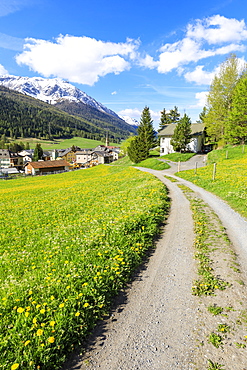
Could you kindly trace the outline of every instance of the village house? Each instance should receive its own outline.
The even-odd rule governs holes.
[[[80,150],[80,148],[76,146],[65,149],[58,149],[57,152],[58,157],[65,160],[70,163],[72,163],[76,162],[76,151]]]
[[[203,123],[194,123],[192,124],[191,125],[191,139],[186,149],[187,151],[196,153],[202,151],[204,145],[205,135],[205,127]],[[158,135],[160,139],[160,155],[164,155],[168,154],[173,153],[175,152],[172,145],[171,144],[171,140],[174,133],[174,130],[176,126],[176,124],[170,124],[165,126],[158,134]]]
[[[18,170],[22,169],[23,163],[23,157],[16,153],[14,153],[7,149],[0,149],[0,167],[3,168],[7,168],[14,167]]]
[[[93,149],[83,149],[76,152],[76,163],[80,165],[85,167],[90,166],[94,166],[100,164],[108,164],[118,159],[119,150],[118,149],[120,148],[113,147],[109,148],[103,145],[100,145]]]
[[[113,157],[112,153],[107,152],[103,151],[99,150],[101,151],[96,151],[92,152],[97,156],[95,163],[98,164],[108,164],[112,162],[113,162]]]
[[[63,160],[51,160],[49,161],[44,161],[30,162],[25,165],[25,174],[36,175],[40,175],[50,173],[54,173],[62,171],[69,171],[70,167],[70,165],[67,161]]]
[[[84,150],[80,150],[75,153],[76,157],[76,163],[80,165],[86,164],[90,162],[91,161],[93,157],[93,153],[92,149],[82,149]]]

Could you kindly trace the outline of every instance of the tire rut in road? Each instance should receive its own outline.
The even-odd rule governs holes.
[[[191,293],[191,284],[195,277],[195,266],[192,247],[194,238],[192,217],[189,202],[181,191],[176,185],[169,182],[170,196],[172,200],[170,215],[166,225],[153,253],[148,262],[146,270],[139,274],[139,278],[133,281],[130,288],[125,291],[126,300],[114,311],[109,319],[102,322],[89,339],[86,353],[66,365],[63,370],[79,369],[84,370],[101,369],[106,370],[153,369],[157,370],[172,369],[178,369],[189,370],[194,369],[193,365],[194,331],[197,326],[198,311],[195,303],[195,299]],[[164,177],[160,180],[165,182]]]

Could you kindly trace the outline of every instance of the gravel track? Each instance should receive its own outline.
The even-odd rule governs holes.
[[[166,179],[164,175],[175,177],[179,182],[184,184],[200,195],[214,210],[218,214],[232,239],[247,271],[247,222],[243,219],[222,201],[218,198],[204,190],[188,182],[173,175],[177,170],[175,163],[169,170],[159,171],[147,169],[139,169],[156,175],[169,189],[169,194],[172,200],[171,209],[169,217],[154,252],[147,263],[127,289],[120,294],[116,301],[116,307],[111,313],[110,317],[99,323],[86,343],[86,350],[84,354],[77,354],[64,365],[63,370],[91,370],[95,369],[110,370],[144,370],[148,369],[161,370],[170,369],[189,370],[195,369],[195,340],[194,335],[198,327],[199,316],[197,298],[191,294],[192,281],[196,278],[196,266],[193,256],[193,241],[194,237],[192,216],[189,202],[176,184]],[[203,156],[197,156],[186,164],[186,169],[194,167],[197,160],[197,167],[204,165]]]

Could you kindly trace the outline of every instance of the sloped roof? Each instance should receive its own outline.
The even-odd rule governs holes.
[[[42,168],[65,167],[65,166],[67,167],[71,165],[66,161],[64,160],[52,160],[50,161],[45,161],[31,162],[27,163],[32,166],[32,167],[37,169]]]
[[[205,126],[203,123],[192,123],[191,126],[191,135],[201,135],[204,130]],[[177,124],[170,124],[168,125],[158,133],[158,136],[172,136],[174,133],[175,128]]]

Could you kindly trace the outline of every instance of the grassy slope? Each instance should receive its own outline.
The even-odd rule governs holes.
[[[172,153],[160,157],[160,158],[168,160],[175,162],[180,162],[178,161],[184,162],[188,160],[196,154],[194,153]]]
[[[205,189],[214,193],[229,203],[230,206],[242,215],[247,218],[247,147],[243,153],[243,149],[242,145],[237,147],[230,147],[223,149],[213,151],[208,156],[208,165],[197,170],[197,174],[194,173],[194,170],[179,172],[176,175],[192,182]],[[214,181],[212,180],[213,170],[213,162],[217,163],[216,168],[216,176]]]
[[[94,148],[99,145],[105,145],[105,142],[78,137],[75,137],[71,139],[61,139],[54,141],[44,140],[34,139],[36,138],[30,139],[21,139],[16,141],[21,141],[24,143],[29,142],[31,147],[29,148],[34,149],[37,143],[41,143],[42,149],[44,150],[61,149],[65,149],[70,147],[73,145],[78,146],[84,149],[87,149]],[[119,146],[119,144],[115,143],[110,143],[110,145],[115,146]]]
[[[117,165],[126,167],[131,166],[135,166],[149,168],[156,170],[162,170],[170,168],[170,167],[167,163],[159,161],[158,159],[152,157],[140,162],[141,163],[136,164],[130,161],[129,157],[128,156],[124,156],[126,157],[121,158],[117,161],[112,163],[112,165]]]
[[[60,368],[59,364],[64,358],[92,327],[96,320],[107,311],[111,297],[122,287],[132,271],[141,261],[146,249],[153,245],[153,237],[158,231],[158,226],[167,211],[168,204],[165,186],[151,175],[134,169],[109,166],[98,166],[91,169],[62,174],[36,177],[0,182],[0,194],[2,202],[0,223],[5,232],[0,234],[1,263],[0,268],[0,324],[0,370],[18,369],[22,370],[39,369],[54,370]],[[27,209],[29,222],[26,222]]]

